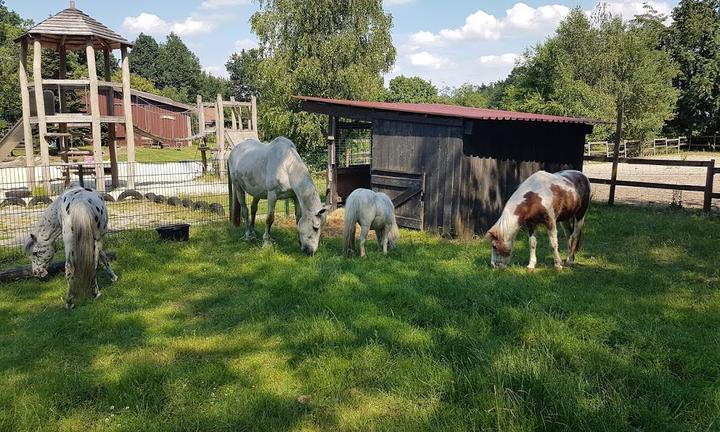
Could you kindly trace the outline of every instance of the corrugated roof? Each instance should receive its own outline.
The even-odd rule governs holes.
[[[79,36],[84,38],[89,36],[106,41],[114,48],[118,48],[122,45],[129,46],[133,45],[123,37],[107,27],[103,24],[76,8],[70,7],[43,21],[33,27],[20,37],[16,41],[28,36],[38,37],[44,42],[50,43],[61,41],[64,36],[66,42],[73,46],[78,45],[80,41],[75,37]]]
[[[348,100],[323,98],[304,96],[295,96],[295,98],[304,101],[340,106],[370,109],[432,116],[449,117],[480,120],[506,120],[585,124],[597,124],[605,122],[590,119],[538,114],[469,107],[441,104],[420,104],[398,103],[355,101]]]

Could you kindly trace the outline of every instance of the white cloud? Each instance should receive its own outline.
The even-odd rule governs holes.
[[[521,57],[519,54],[511,53],[507,53],[500,55],[490,55],[482,56],[478,59],[479,63],[483,65],[494,66],[514,66]]]
[[[624,20],[631,20],[637,15],[644,14],[646,11],[644,7],[646,3],[660,13],[669,16],[673,8],[668,3],[664,2],[629,0],[621,0],[617,1],[601,2],[597,5],[604,5],[611,14],[622,16]]]
[[[420,31],[415,33],[410,36],[410,42],[417,44],[424,45],[429,45],[433,44],[438,41],[439,37],[430,32],[424,31]]]
[[[563,5],[557,5],[557,4],[541,6],[537,8],[531,7],[523,3],[517,3],[506,11],[506,16],[503,22],[505,26],[528,30],[541,29],[552,29],[564,18],[570,13],[570,8]]]
[[[440,38],[449,41],[456,41],[469,39],[494,40],[499,38],[502,24],[496,17],[481,10],[479,10],[466,18],[465,25],[458,29],[442,29],[439,34]]]
[[[207,73],[214,76],[227,78],[228,76],[227,70],[224,66],[220,66],[210,65],[212,66],[207,66],[203,67],[203,70]]]
[[[214,10],[221,9],[229,7],[237,6],[241,6],[249,4],[249,0],[205,0],[200,4],[200,9],[207,10]]]
[[[426,51],[419,52],[409,55],[410,64],[413,66],[424,68],[440,69],[442,67],[448,64],[447,60],[443,58],[435,56]]]
[[[123,28],[129,33],[134,34],[143,33],[155,35],[164,35],[173,32],[181,36],[185,36],[206,33],[212,31],[214,27],[213,23],[208,22],[191,17],[186,18],[184,21],[176,22],[169,22],[162,19],[156,15],[143,12],[135,17],[126,17],[123,22]]]
[[[249,38],[244,38],[246,39],[237,40],[235,41],[234,46],[235,51],[238,52],[243,50],[247,50],[251,49],[256,48],[258,47],[258,43],[256,40]]]

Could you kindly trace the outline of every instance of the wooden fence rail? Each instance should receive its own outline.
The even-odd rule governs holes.
[[[704,192],[703,211],[711,211],[712,199],[720,199],[720,192],[714,192],[713,188],[714,178],[715,174],[720,174],[720,168],[715,166],[715,160],[700,161],[666,160],[627,158],[619,158],[617,163],[621,164],[644,165],[666,166],[673,167],[687,167],[706,168],[706,180],[704,186],[697,185],[677,184],[622,180],[615,180],[614,185],[619,186],[687,191],[698,192]],[[585,161],[612,163],[614,158],[599,156],[584,156]],[[613,185],[613,179],[593,178],[589,178],[589,181],[596,184]]]

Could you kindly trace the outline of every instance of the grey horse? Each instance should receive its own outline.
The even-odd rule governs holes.
[[[264,246],[271,245],[270,229],[273,223],[276,202],[280,199],[293,199],[295,206],[297,227],[302,252],[312,256],[318,249],[320,234],[330,207],[323,205],[309,171],[299,155],[293,142],[284,137],[279,137],[267,144],[254,139],[248,139],[234,147],[228,159],[228,170],[233,188],[233,224],[239,227],[244,219],[246,226],[245,238],[249,241],[255,238],[254,225],[259,199],[267,199],[268,203],[266,225],[263,241]],[[246,193],[253,196],[250,215],[245,200]]]

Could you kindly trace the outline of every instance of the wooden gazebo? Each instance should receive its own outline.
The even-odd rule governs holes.
[[[115,124],[124,124],[127,137],[127,187],[134,188],[135,141],[132,114],[128,49],[132,47],[131,43],[101,23],[76,8],[73,0],[68,8],[38,24],[17,39],[21,46],[19,73],[22,100],[24,141],[28,183],[35,184],[32,126],[37,124],[44,185],[49,185],[50,179],[48,138],[55,137],[63,143],[69,138],[68,127],[77,124],[91,125],[96,190],[105,191],[101,141],[101,123],[108,124],[109,150],[113,186],[118,184],[117,161],[115,143],[116,137]],[[120,50],[122,62],[122,76],[123,116],[114,116],[114,89],[111,83],[111,62],[110,53],[114,50]],[[66,79],[66,50],[86,52],[89,79]],[[89,88],[89,105],[86,113],[68,113],[66,91],[72,88]],[[59,55],[59,79],[42,79],[42,48],[58,51]],[[59,111],[46,106],[46,90],[59,88]],[[104,54],[104,81],[99,81],[97,75],[96,50],[102,50]],[[27,68],[28,47],[31,42],[33,50],[32,84],[29,83]],[[107,106],[106,115],[101,115],[100,104],[100,88],[106,95]],[[58,132],[48,133],[48,125],[57,125]],[[34,92],[34,107],[31,103],[31,91]],[[54,103],[54,95],[50,100]]]

